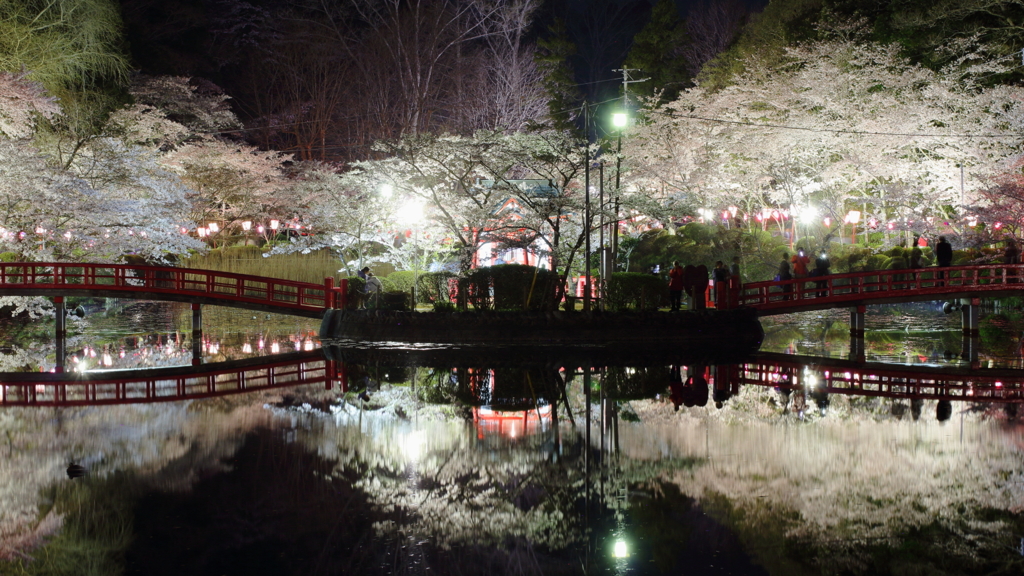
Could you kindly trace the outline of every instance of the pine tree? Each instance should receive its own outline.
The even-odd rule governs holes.
[[[549,36],[538,40],[538,49],[535,57],[537,65],[544,77],[543,85],[548,97],[549,116],[552,127],[558,130],[577,130],[574,122],[580,113],[579,102],[583,99],[577,86],[569,60],[576,54],[576,45],[569,40],[565,22],[556,18],[553,24],[548,28]]]
[[[680,50],[687,40],[686,33],[673,0],[660,0],[653,8],[650,21],[633,39],[633,44],[623,64],[624,68],[639,69],[642,76],[651,77],[650,81],[637,84],[630,90],[642,96],[651,96],[660,93],[660,102],[666,102],[674,100],[682,89],[692,81],[687,70],[687,62]]]

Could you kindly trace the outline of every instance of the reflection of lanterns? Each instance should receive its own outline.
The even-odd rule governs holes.
[[[248,354],[252,352],[252,346],[247,342],[243,344],[242,349],[243,353],[244,353]]]
[[[280,352],[280,347],[278,343],[277,342],[273,342],[270,347],[271,353],[275,354]]]

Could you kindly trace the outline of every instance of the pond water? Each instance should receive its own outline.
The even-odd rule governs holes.
[[[525,351],[425,360],[423,355],[375,351],[348,344],[327,353],[339,359],[348,392],[319,383],[220,395],[200,400],[96,406],[0,406],[0,574],[773,574],[1024,574],[1024,429],[1012,404],[833,394],[827,398],[769,385],[720,390],[724,367],[674,366],[674,359],[638,353],[631,361],[577,366]],[[188,306],[152,303],[94,305],[70,330],[66,366],[90,370],[191,365],[193,350]],[[959,318],[932,305],[869,309],[865,357],[870,361],[963,371]],[[208,308],[200,353],[205,364],[316,348],[317,321]],[[848,313],[839,310],[766,320],[764,351],[843,359],[849,357]],[[51,320],[29,324],[5,322],[0,359],[5,372],[50,370],[56,363]],[[984,329],[979,361],[983,368],[1018,368],[1016,319],[1008,313]],[[705,376],[677,406],[678,382]]]

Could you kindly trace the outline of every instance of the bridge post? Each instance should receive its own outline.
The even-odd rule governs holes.
[[[192,317],[192,365],[197,366],[202,364],[202,312],[200,303],[191,303]]]
[[[866,306],[860,305],[851,309],[850,316],[850,336],[856,338],[863,338],[865,331],[865,316]]]
[[[850,343],[849,359],[858,362],[864,362],[866,358],[865,341],[863,336],[855,336],[851,334]]]
[[[961,300],[962,330],[965,337],[970,336],[979,336],[979,330],[980,304],[980,298],[965,298]]]
[[[325,390],[332,390],[334,381],[337,376],[337,366],[335,360],[325,360]]]
[[[335,297],[334,286],[334,277],[324,277],[324,309],[331,309],[335,308],[334,295]]]
[[[55,330],[56,358],[55,373],[64,373],[66,333],[66,308],[63,296],[55,296],[53,299],[55,310]]]

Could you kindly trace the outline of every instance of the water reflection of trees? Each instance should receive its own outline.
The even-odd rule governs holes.
[[[746,545],[772,573],[818,573],[823,570],[858,574],[920,569],[926,566],[956,566],[955,572],[1018,573],[1024,560],[1016,551],[1024,528],[1024,478],[1020,471],[1024,459],[1019,448],[1021,430],[1007,433],[984,423],[966,420],[958,431],[934,422],[834,422],[799,428],[752,424],[732,426],[692,420],[660,431],[627,429],[621,438],[622,451],[632,458],[648,458],[667,453],[680,457],[691,455],[707,456],[716,464],[670,475],[674,484],[742,536]]]

